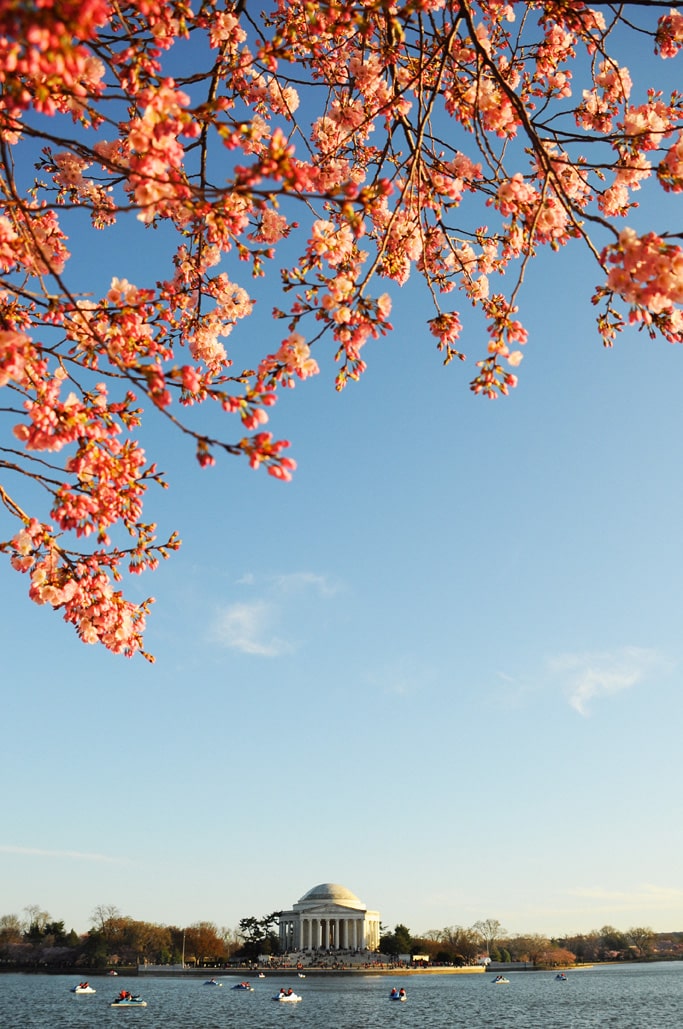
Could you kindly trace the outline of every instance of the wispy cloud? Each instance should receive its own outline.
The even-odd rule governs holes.
[[[318,595],[329,597],[339,593],[343,587],[339,582],[317,573],[305,571],[258,576],[252,572],[245,572],[237,581],[237,585],[254,587],[268,594],[289,594],[307,592],[313,592]]]
[[[587,716],[590,703],[596,700],[615,695],[640,683],[657,667],[661,668],[668,664],[659,653],[651,649],[629,646],[615,651],[568,654],[561,655],[549,661],[550,671],[562,681],[570,704],[580,715]]]
[[[220,613],[214,622],[212,638],[223,646],[248,654],[266,657],[276,657],[290,652],[293,648],[291,643],[277,636],[274,630],[274,624],[277,619],[277,611],[272,604],[262,600],[232,604]]]
[[[128,863],[128,859],[108,856],[103,854],[65,850],[55,850],[0,844],[0,853],[51,859],[67,859],[83,861],[111,863]]]
[[[299,571],[280,575],[258,576],[251,572],[244,573],[235,585],[248,591],[249,599],[230,604],[220,611],[214,621],[210,634],[212,640],[222,646],[245,654],[263,657],[278,657],[296,650],[300,644],[287,628],[288,623],[295,625],[297,633],[303,625],[311,623],[310,606],[314,598],[331,598],[342,589],[341,585],[322,575],[311,572]]]
[[[274,588],[282,592],[289,593],[312,590],[319,595],[327,597],[333,596],[340,591],[340,584],[333,581],[322,575],[308,572],[297,572],[275,576],[272,580]]]
[[[645,883],[627,890],[615,890],[599,886],[589,887],[578,887],[568,891],[570,895],[577,898],[590,901],[594,904],[604,905],[606,909],[623,911],[632,910],[639,910],[643,908],[669,910],[680,905],[683,900],[683,889],[679,887],[663,887]]]

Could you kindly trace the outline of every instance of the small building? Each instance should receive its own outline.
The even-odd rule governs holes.
[[[370,910],[349,890],[340,884],[324,883],[314,887],[296,902],[291,910],[281,912],[279,917],[280,946],[282,951],[374,951],[379,948],[380,926],[380,912]]]

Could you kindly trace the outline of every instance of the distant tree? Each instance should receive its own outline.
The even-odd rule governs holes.
[[[8,914],[0,916],[0,947],[10,944],[21,944],[23,937],[23,931],[20,918],[15,914]]]
[[[539,934],[528,935],[516,937],[508,941],[508,945],[513,960],[527,962],[537,965],[543,964],[544,955],[551,949],[551,943],[548,938]]]
[[[270,954],[279,954],[279,932],[275,933],[275,927],[278,923],[281,912],[273,912],[259,919],[254,916],[244,918],[239,921],[238,935],[241,939],[241,946],[236,953],[241,959],[255,961],[260,953]]]
[[[25,908],[29,922],[25,934],[27,941],[33,945],[36,946],[42,943],[44,939],[46,927],[49,923],[50,917],[49,912],[40,910],[38,906],[34,905],[30,905]]]
[[[26,928],[26,933],[32,933],[40,938],[46,925],[50,919],[50,915],[47,911],[41,910],[38,905],[27,905],[24,909],[27,917]]]
[[[656,938],[655,932],[649,927],[633,927],[626,930],[625,937],[636,950],[639,957],[646,957],[652,954],[653,949]]]
[[[499,920],[491,918],[478,921],[472,926],[473,930],[479,934],[486,950],[488,956],[495,941],[505,935],[506,931],[502,926]]]
[[[609,925],[605,925],[599,931],[600,940],[601,940],[599,953],[600,959],[611,958],[622,958],[626,956],[628,951],[629,943],[624,933]]]
[[[168,927],[143,921],[130,920],[127,939],[130,950],[135,952],[135,962],[139,964],[147,962],[156,964],[163,962],[164,956],[169,957],[171,948],[171,935]]]
[[[91,922],[94,928],[106,939],[113,934],[114,928],[121,916],[119,909],[114,905],[107,905],[103,904],[97,906],[94,910],[91,916]]]
[[[183,959],[183,948],[184,930],[176,926],[171,926],[168,928],[170,940],[169,944],[170,948],[170,954],[168,957],[169,963],[180,964]]]
[[[469,964],[477,958],[480,948],[479,935],[474,927],[468,928],[455,925],[446,927],[442,930],[439,938],[442,945],[444,945],[449,956],[448,960],[456,964],[465,965]]]
[[[380,935],[379,946],[380,952],[388,956],[396,957],[400,954],[410,954],[413,943],[412,937],[409,929],[404,924],[397,924],[392,932],[386,932]]]
[[[110,950],[102,933],[99,930],[93,929],[87,935],[83,947],[83,963],[94,968],[100,968],[110,962]]]
[[[47,945],[54,946],[61,946],[66,943],[67,937],[64,921],[54,921],[46,923],[43,929],[43,940]]]
[[[380,935],[379,942],[379,949],[382,954],[388,957],[396,957],[399,952],[395,934],[389,931],[386,931]]]
[[[574,964],[576,959],[575,954],[568,949],[559,946],[551,943],[549,947],[540,955],[540,959],[537,963],[549,968],[561,967],[565,968]]]
[[[557,940],[558,945],[570,950],[575,956],[577,963],[588,963],[599,960],[601,949],[601,936],[596,931],[586,934],[579,934],[572,936],[563,937]]]
[[[215,924],[211,922],[202,921],[196,923],[185,930],[185,946],[186,960],[198,964],[210,964],[223,961],[225,956],[224,943]]]
[[[398,953],[405,954],[409,954],[413,943],[410,930],[404,924],[399,924],[395,926],[394,933],[395,938],[398,949]]]
[[[170,958],[172,947],[171,930],[167,927],[121,915],[114,906],[100,906],[91,917],[94,924],[85,941],[85,951],[91,964],[98,966],[111,963],[137,964],[147,962],[156,963]]]

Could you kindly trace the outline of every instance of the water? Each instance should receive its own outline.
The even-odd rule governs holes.
[[[599,1029],[676,1029],[683,1024],[683,962],[604,967],[568,973],[568,982],[556,982],[552,973],[509,973],[510,984],[493,985],[493,975],[431,975],[389,978],[385,976],[281,978],[253,979],[254,993],[231,990],[237,979],[226,977],[222,988],[203,986],[203,979],[148,977],[134,979],[97,977],[91,980],[97,994],[76,996],[69,992],[79,977],[6,974],[0,975],[0,1029],[119,1029],[121,1022],[135,1029]],[[122,986],[140,993],[148,1003],[148,1008],[117,1010],[108,1005]],[[298,1005],[275,1004],[271,999],[280,985],[290,986],[304,998]],[[387,998],[392,985],[406,987],[408,1003],[392,1003]]]

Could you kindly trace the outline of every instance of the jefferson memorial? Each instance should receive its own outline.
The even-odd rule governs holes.
[[[380,928],[380,912],[370,910],[349,890],[340,884],[324,883],[312,888],[294,904],[292,910],[281,912],[279,916],[280,945],[282,952],[328,950],[367,950],[374,951],[379,948]]]

